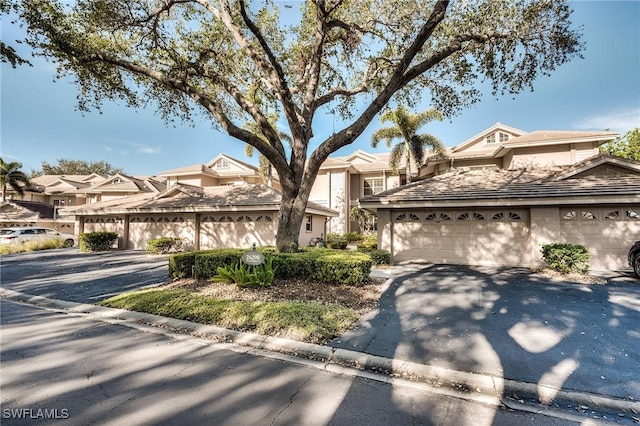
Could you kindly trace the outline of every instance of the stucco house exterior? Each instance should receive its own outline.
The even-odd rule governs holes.
[[[603,155],[597,155],[571,165],[551,165],[512,169],[504,169],[496,167],[481,169],[461,168],[368,197],[360,199],[361,207],[377,212],[379,248],[389,250],[395,261],[420,260],[429,262],[499,266],[533,266],[542,263],[541,246],[547,243],[572,243],[585,245],[590,252],[592,269],[612,270],[627,267],[626,254],[632,243],[640,238],[640,162]]]
[[[278,191],[263,184],[230,185],[201,187],[177,182],[159,194],[147,193],[80,206],[66,208],[63,213],[74,217],[79,233],[98,231],[111,231],[119,234],[118,248],[145,249],[149,240],[167,236],[183,238],[185,249],[193,250],[229,247],[251,247],[254,243],[259,246],[275,246],[276,234],[281,195]],[[306,210],[305,220],[300,230],[299,243],[305,245],[326,235],[326,220],[338,214],[333,210],[310,202]]]

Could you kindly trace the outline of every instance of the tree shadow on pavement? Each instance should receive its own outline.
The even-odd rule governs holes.
[[[553,388],[591,393],[636,401],[640,399],[640,335],[637,329],[640,319],[640,286],[629,283],[602,285],[588,285],[556,282],[523,268],[491,268],[444,265],[422,265],[398,270],[393,281],[380,299],[379,309],[361,321],[355,329],[333,341],[330,345],[375,355],[463,371],[479,373],[540,385],[540,398],[546,402],[555,396]]]

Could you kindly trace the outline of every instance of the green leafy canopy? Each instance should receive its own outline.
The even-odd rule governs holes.
[[[299,10],[281,1],[248,2],[239,0],[79,0],[68,6],[56,0],[25,0],[19,3],[19,13],[28,30],[28,42],[41,54],[58,64],[59,74],[76,76],[81,111],[100,106],[103,101],[119,99],[136,108],[153,102],[166,120],[190,120],[195,114],[207,116],[215,126],[258,150],[275,167],[282,186],[283,199],[278,226],[278,250],[297,249],[297,237],[313,182],[323,161],[333,152],[352,143],[391,101],[412,108],[424,98],[446,117],[478,101],[482,95],[475,85],[479,79],[489,82],[495,95],[527,90],[538,77],[581,54],[580,29],[573,27],[567,0],[473,0],[469,1],[399,0],[308,0],[294,3]],[[340,115],[347,123],[324,140],[314,138],[314,118],[328,110]],[[285,126],[291,140],[289,147],[274,123]],[[253,129],[244,124],[255,123]]]

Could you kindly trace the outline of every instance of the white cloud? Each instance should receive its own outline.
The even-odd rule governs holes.
[[[146,154],[158,154],[162,152],[162,149],[159,147],[151,147],[145,146],[147,147],[142,147],[138,149],[138,152]]]
[[[640,107],[630,109],[614,111],[607,113],[592,116],[579,121],[574,124],[575,129],[588,130],[601,130],[608,129],[622,133],[626,133],[628,131],[640,126]]]

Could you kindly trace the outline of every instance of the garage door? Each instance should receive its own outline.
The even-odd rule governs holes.
[[[201,218],[200,233],[200,249],[223,248],[230,248],[243,247],[250,248],[254,243],[260,246],[275,245],[275,230],[274,213],[260,213],[258,214],[223,214],[205,215]]]
[[[591,269],[613,270],[623,268],[628,268],[627,253],[633,242],[640,239],[640,205],[632,206],[611,206],[602,208],[584,207],[573,207],[560,209],[560,236],[558,241],[583,245],[588,249],[591,259],[590,265]]]
[[[182,238],[185,247],[189,247],[194,242],[193,225],[193,215],[178,215],[134,215],[130,217],[129,232],[129,243],[128,247],[134,249],[146,249],[147,242],[153,239],[164,237],[175,237]]]
[[[529,228],[528,211],[524,209],[517,210],[423,210],[392,212],[392,254],[395,261],[420,260],[436,263],[470,264],[477,265],[526,265],[529,260]]]

